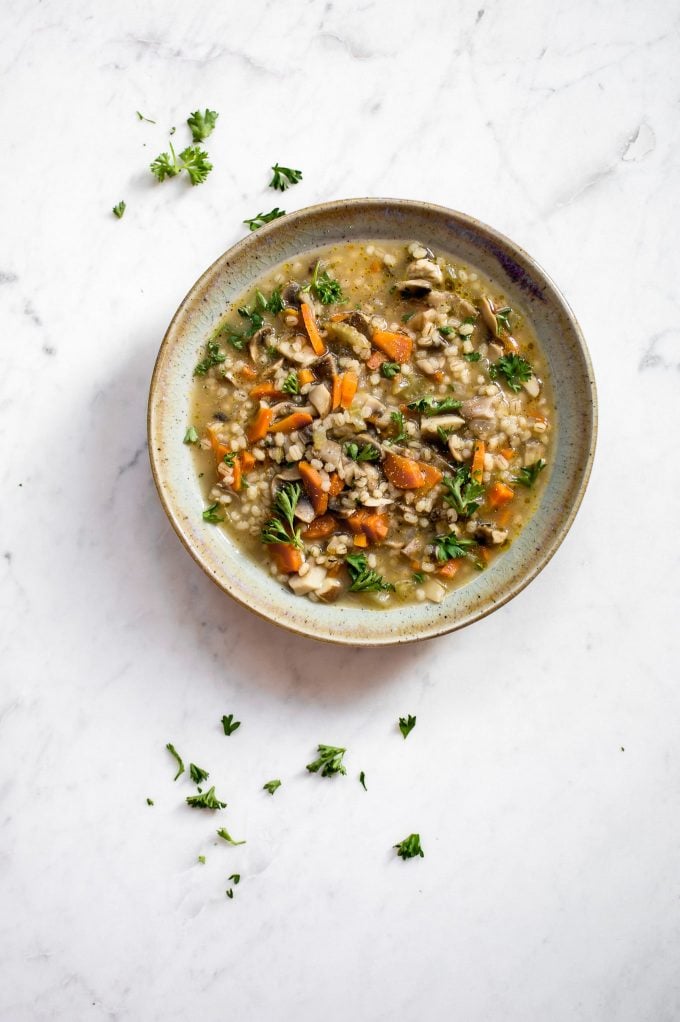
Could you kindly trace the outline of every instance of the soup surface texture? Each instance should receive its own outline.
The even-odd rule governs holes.
[[[318,249],[272,270],[231,306],[197,358],[192,415],[184,442],[195,451],[197,470],[204,486],[206,527],[226,528],[234,541],[295,596],[323,602],[360,600],[376,609],[406,600],[438,602],[501,556],[530,517],[547,471],[555,416],[545,361],[523,311],[473,267],[418,242],[351,242]]]

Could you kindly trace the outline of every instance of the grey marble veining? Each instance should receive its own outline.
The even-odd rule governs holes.
[[[0,1016],[2,1022],[164,1019],[401,1022],[674,1022],[680,1013],[678,653],[678,461],[675,442],[680,360],[678,206],[678,17],[671,3],[429,3],[253,2],[95,6],[83,0],[8,1],[0,35],[1,190],[0,281],[2,457],[0,461]],[[476,215],[516,239],[555,277],[581,321],[595,364],[601,400],[600,442],[592,482],[572,532],[547,570],[507,608],[462,633],[408,649],[362,651],[321,647],[269,627],[230,602],[208,582],[178,544],[155,496],[145,452],[145,402],[160,337],[181,298],[205,267],[243,234],[242,219],[278,204],[289,210],[334,197],[378,194],[428,199]],[[156,184],[146,168],[169,138],[186,145],[188,112],[208,104],[221,114],[208,146],[215,168],[205,185]],[[229,808],[216,821],[182,806],[191,785],[173,781],[167,741],[209,772]],[[348,777],[328,782],[304,771],[318,741],[347,745]],[[273,161],[303,168],[305,180],[282,196],[266,188]],[[402,863],[390,847],[413,829],[421,832],[426,859]],[[403,713],[417,714],[417,727],[404,743],[395,723]],[[225,739],[218,721],[232,711],[244,724]],[[214,834],[222,824],[248,844],[230,848]],[[232,902],[223,895],[233,872],[243,876]],[[260,787],[273,776],[284,782],[272,798]],[[122,198],[128,209],[119,223],[109,211]]]

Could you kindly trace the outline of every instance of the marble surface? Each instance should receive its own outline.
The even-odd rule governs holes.
[[[676,415],[680,361],[678,295],[678,14],[669,2],[446,2],[158,3],[4,0],[0,39],[2,224],[0,230],[2,604],[0,610],[0,1018],[5,1022],[48,1019],[177,1020],[427,1022],[670,1022],[680,1016],[680,781]],[[145,398],[155,354],[174,307],[203,269],[243,234],[242,219],[281,203],[290,209],[333,197],[379,194],[428,199],[469,212],[501,229],[529,250],[561,285],[588,336],[601,394],[600,442],[591,486],[572,532],[546,571],[507,608],[465,631],[427,644],[378,652],[322,647],[271,628],[223,598],[182,550],[163,515],[151,482],[145,447]],[[209,149],[216,169],[201,188],[154,183],[146,166],[192,109],[207,105],[221,112]],[[167,741],[209,771],[228,807],[219,823],[182,805],[190,784],[174,782]],[[348,777],[325,781],[304,771],[318,741],[347,745]],[[265,186],[274,160],[304,169],[304,182],[281,198]],[[413,830],[421,833],[426,858],[403,863],[390,847]],[[243,724],[230,739],[221,734],[220,717],[232,711]],[[221,822],[248,844],[230,848],[214,835]],[[406,743],[395,728],[399,714],[419,719]],[[243,877],[232,901],[223,893],[233,872]],[[260,788],[271,776],[284,780],[274,798]],[[120,223],[109,212],[120,198],[129,206]]]

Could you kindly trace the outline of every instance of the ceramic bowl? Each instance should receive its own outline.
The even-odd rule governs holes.
[[[174,316],[161,345],[151,382],[148,415],[148,440],[153,476],[165,511],[185,548],[223,591],[265,619],[297,633],[326,641],[359,646],[397,644],[433,637],[465,626],[501,607],[522,590],[548,563],[567,533],[579,508],[590,473],[596,438],[596,390],[589,355],[576,319],[553,282],[522,249],[499,233],[468,216],[423,202],[386,199],[354,199],[327,203],[298,211],[255,231],[216,260],[191,289]],[[243,553],[224,531],[202,521],[203,500],[189,447],[182,442],[189,420],[193,370],[206,339],[231,302],[274,265],[313,248],[350,239],[421,240],[434,249],[476,265],[504,291],[511,305],[514,294],[530,317],[550,367],[557,405],[557,427],[539,507],[509,549],[466,585],[452,592],[442,603],[408,604],[385,610],[371,610],[359,604],[321,605],[293,595]]]

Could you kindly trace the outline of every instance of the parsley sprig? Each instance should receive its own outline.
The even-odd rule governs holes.
[[[416,716],[410,714],[406,717],[399,717],[399,729],[404,739],[407,737],[416,725]]]
[[[401,372],[401,365],[396,362],[385,361],[380,364],[380,372],[383,377],[387,379],[391,379]]]
[[[484,486],[472,479],[469,465],[463,465],[458,468],[453,476],[443,476],[442,483],[448,492],[443,495],[443,500],[455,509],[461,517],[469,517],[479,508],[484,491]]]
[[[209,772],[201,768],[194,763],[190,763],[189,769],[191,778],[197,785],[202,783],[207,780],[209,776]]]
[[[235,846],[247,843],[245,840],[236,840],[232,838],[228,831],[224,828],[219,828],[216,833],[220,837],[228,843]]]
[[[300,529],[295,527],[294,518],[296,507],[301,495],[301,489],[299,483],[286,483],[277,493],[274,503],[274,508],[278,517],[272,517],[265,525],[261,533],[261,539],[264,544],[281,543],[287,543],[302,549]]]
[[[249,227],[250,231],[254,231],[265,224],[270,222],[285,215],[285,210],[275,207],[268,213],[258,213],[254,218],[246,219],[242,222]]]
[[[201,376],[205,375],[209,369],[225,361],[226,357],[222,352],[217,341],[213,340],[209,340],[206,345],[206,356],[194,367],[194,376]]]
[[[459,409],[461,406],[461,401],[448,397],[438,399],[431,395],[427,395],[408,404],[408,408],[412,410],[418,411],[428,417]]]
[[[527,488],[532,488],[536,481],[539,474],[543,471],[546,466],[546,462],[540,459],[532,465],[519,469],[519,474],[513,478],[515,482]]]
[[[123,199],[112,208],[113,215],[118,219],[122,219],[126,209],[126,204]]]
[[[193,142],[202,142],[211,134],[215,127],[219,114],[206,108],[204,112],[198,110],[192,113],[187,119],[187,123],[192,133]]]
[[[385,443],[393,444],[401,442],[407,439],[408,437],[404,415],[401,411],[395,411],[391,413],[390,417],[395,429],[395,433]]]
[[[291,371],[286,377],[281,386],[282,392],[292,395],[298,395],[300,392],[300,384],[296,371]]]
[[[394,585],[385,581],[383,577],[370,568],[364,553],[348,554],[345,560],[352,582],[349,588],[349,592],[394,591]]]
[[[310,282],[303,290],[310,290],[314,295],[322,304],[327,305],[334,304],[342,301],[343,297],[342,287],[339,282],[330,276],[327,271],[320,271],[321,262],[317,261],[314,269],[312,278]]]
[[[272,795],[280,787],[282,783],[280,779],[274,779],[267,782],[263,785],[263,790],[268,791]]]
[[[217,524],[223,522],[224,518],[217,512],[220,507],[219,503],[215,502],[206,508],[202,513],[203,520],[212,524]]]
[[[279,190],[283,192],[292,185],[302,181],[302,171],[281,166],[277,162],[271,168],[273,172],[273,177],[269,184],[270,187]]]
[[[329,746],[330,745],[318,744],[317,749],[319,754],[318,758],[307,765],[306,768],[309,772],[320,772],[322,776],[327,777],[337,774],[346,774],[346,769],[342,761],[346,750],[345,748]]]
[[[193,186],[205,181],[213,166],[208,159],[208,154],[198,146],[190,146],[185,149],[177,156],[171,141],[169,145],[170,153],[162,152],[150,165],[150,169],[159,182],[178,175],[185,170]]]
[[[360,446],[354,442],[347,442],[344,447],[344,451],[348,457],[357,462],[371,462],[380,460],[380,451],[371,444],[364,444]]]
[[[181,774],[185,772],[185,767],[182,759],[172,743],[167,743],[166,748],[176,760],[178,767],[177,772],[173,780],[177,780]]]
[[[392,847],[397,848],[397,855],[404,860],[419,856],[424,858],[424,852],[421,845],[419,834],[414,833]]]
[[[466,556],[470,548],[476,545],[475,541],[471,539],[459,538],[453,533],[436,536],[434,542],[434,548],[436,559],[443,562],[464,557]]]
[[[213,786],[206,792],[200,792],[195,795],[186,797],[186,801],[189,806],[193,808],[222,809],[226,808],[226,803],[218,799],[215,794],[215,787]]]
[[[533,369],[530,363],[520,355],[514,354],[502,355],[497,361],[489,366],[489,375],[492,379],[496,380],[502,377],[509,388],[514,392],[520,391],[522,384],[530,379],[533,375]]]
[[[241,726],[241,722],[234,720],[234,713],[222,716],[221,721],[225,735],[229,736]]]

